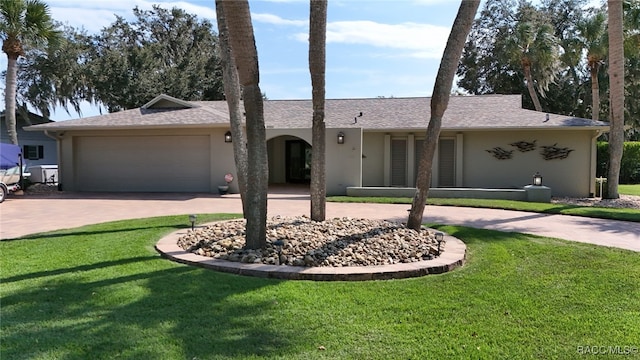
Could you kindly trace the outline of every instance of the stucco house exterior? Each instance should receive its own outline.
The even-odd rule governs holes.
[[[216,192],[226,173],[235,173],[232,144],[225,141],[229,126],[228,108],[225,101],[189,102],[161,94],[141,108],[98,116],[31,126],[26,130],[36,132],[45,131],[58,139],[59,176],[63,189],[71,191],[169,192]],[[452,96],[443,120],[441,134],[434,162],[432,188],[495,188],[517,189],[531,183],[532,175],[538,171],[555,196],[591,197],[595,192],[596,138],[608,129],[607,123],[522,109],[520,95],[489,95],[485,96]],[[348,187],[414,187],[418,152],[422,145],[430,113],[430,98],[327,99],[325,108],[327,193],[331,195],[345,194]],[[269,164],[269,181],[273,184],[309,182],[312,106],[311,100],[266,100],[264,106]],[[238,191],[235,180],[229,190]]]

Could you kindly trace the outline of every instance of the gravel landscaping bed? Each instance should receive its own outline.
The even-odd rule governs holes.
[[[640,196],[624,195],[620,195],[619,199],[584,198],[552,198],[551,203],[557,203],[584,206],[606,207],[613,208],[627,208],[640,209]]]
[[[319,222],[312,221],[306,216],[292,218],[276,217],[269,219],[267,223],[267,247],[262,250],[243,250],[245,221],[241,220],[229,221],[217,223],[190,231],[178,240],[178,245],[187,251],[200,255],[237,262],[314,267],[315,266],[331,266],[335,267],[381,265],[408,263],[432,259],[438,256],[438,243],[435,238],[435,230],[424,229],[418,232],[407,228],[402,224],[381,220],[356,219],[352,218],[337,218]],[[444,241],[441,245],[441,251],[446,250]]]

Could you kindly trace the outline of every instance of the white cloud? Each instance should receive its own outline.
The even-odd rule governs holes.
[[[450,30],[449,28],[427,24],[410,23],[392,24],[386,24],[369,21],[340,21],[327,24],[327,43],[334,43],[368,45],[383,48],[389,48],[407,51],[391,55],[398,56],[420,58],[440,58],[444,49]],[[308,33],[297,33],[294,38],[304,42],[308,41]]]
[[[276,15],[263,13],[252,13],[251,16],[253,21],[255,21],[274,25],[285,26],[294,26],[298,27],[303,26],[308,26],[308,20],[288,20]]]
[[[103,28],[108,26],[115,21],[114,11],[108,10],[103,10],[68,8],[55,7],[51,9],[52,18],[58,21],[70,25],[77,29],[84,28],[88,33],[93,34],[97,33]],[[125,14],[117,14],[121,16]]]
[[[133,18],[133,8],[137,6],[141,9],[146,10],[151,9],[154,4],[158,4],[163,8],[170,9],[175,7],[182,9],[188,13],[197,15],[200,19],[207,19],[215,21],[216,17],[215,10],[213,7],[213,0],[211,2],[211,7],[196,4],[183,1],[158,1],[136,0],[132,1],[128,0],[50,0],[48,2],[53,18],[58,21],[68,24],[77,28],[83,27],[90,33],[95,33],[99,31],[104,27],[109,26],[115,19],[114,14],[129,19]]]
[[[440,4],[451,2],[451,0],[414,0],[413,2],[418,5],[428,5],[426,6]]]

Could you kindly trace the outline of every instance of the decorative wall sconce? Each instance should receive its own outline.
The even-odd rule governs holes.
[[[232,141],[232,135],[230,131],[227,131],[224,135],[224,139],[225,143],[231,143]]]
[[[337,143],[340,144],[344,144],[345,138],[345,134],[343,132],[339,132],[337,135]]]
[[[538,173],[540,172],[536,172],[533,176],[533,185],[536,186],[542,186],[542,176]]]

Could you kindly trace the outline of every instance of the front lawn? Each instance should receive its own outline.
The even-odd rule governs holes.
[[[554,214],[571,215],[598,218],[620,220],[636,222],[640,222],[640,209],[610,208],[548,203],[539,203],[509,200],[483,199],[443,198],[428,198],[427,205],[448,206],[475,207],[480,208],[491,208]],[[392,197],[363,197],[333,196],[326,199],[330,202],[376,203],[391,204],[412,204],[412,198]]]
[[[468,246],[468,264],[448,274],[401,280],[361,282],[329,282],[283,281],[230,275],[174,263],[159,257],[152,245],[166,233],[188,225],[184,215],[107,223],[28,237],[20,240],[0,242],[1,359],[262,359],[453,359],[584,359],[578,350],[587,346],[618,347],[620,351],[640,347],[640,257],[633,252],[528,235],[447,226],[437,227],[463,240]],[[225,219],[230,215],[199,215],[198,220]]]
[[[618,189],[620,194],[639,196],[640,196],[640,184],[635,184],[631,185],[627,184],[620,184]]]

